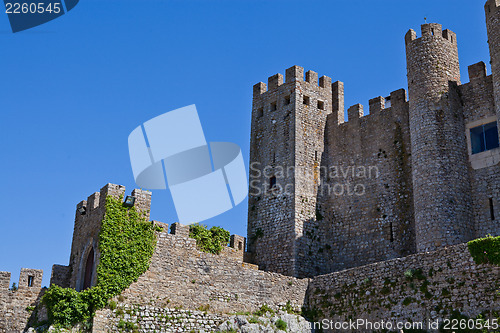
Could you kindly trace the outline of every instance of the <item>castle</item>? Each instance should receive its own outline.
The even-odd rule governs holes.
[[[500,236],[500,155],[498,122],[500,113],[500,0],[488,0],[485,5],[492,73],[488,76],[483,62],[469,66],[469,83],[461,85],[456,34],[433,23],[422,25],[421,38],[412,29],[405,35],[409,97],[403,89],[369,100],[369,115],[365,115],[361,104],[348,108],[348,122],[344,118],[343,83],[310,71],[294,66],[269,78],[268,84],[258,83],[253,89],[248,220],[248,238],[232,235],[230,244],[218,255],[200,252],[187,227],[175,222],[171,227],[155,220],[157,241],[149,269],[117,297],[118,309],[108,308],[98,310],[93,320],[93,332],[116,332],[125,321],[142,332],[179,332],[197,330],[214,331],[233,312],[257,310],[264,304],[276,309],[285,305],[315,313],[314,321],[324,319],[340,321],[356,318],[379,320],[388,318],[410,322],[443,319],[455,311],[471,317],[498,310],[499,266],[474,263],[465,243],[488,234]],[[69,265],[53,265],[50,284],[82,290],[95,286],[100,257],[99,234],[106,211],[106,197],[125,197],[125,187],[109,184],[77,205]],[[32,313],[46,289],[41,288],[42,271],[22,268],[18,290],[9,290],[10,272],[0,272],[0,332],[21,332],[31,322],[44,319],[43,308]],[[149,218],[151,192],[135,189],[125,201]]]
[[[492,74],[487,76],[486,65],[482,62],[469,66],[469,83],[461,84],[456,34],[433,23],[422,25],[421,38],[411,29],[405,36],[409,97],[403,89],[392,92],[388,97],[377,97],[369,100],[369,115],[364,115],[363,105],[357,104],[348,108],[348,122],[344,118],[344,87],[342,82],[331,83],[331,79],[311,71],[304,73],[303,68],[296,66],[287,69],[285,75],[277,74],[269,78],[267,84],[260,82],[253,89],[248,227],[249,249],[254,255],[255,263],[264,269],[298,277],[309,277],[422,252],[431,251],[487,235],[500,235],[500,156],[498,122],[500,115],[500,34],[499,1],[489,0],[485,6]]]

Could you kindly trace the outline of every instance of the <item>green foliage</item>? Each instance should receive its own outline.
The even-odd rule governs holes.
[[[70,327],[76,323],[86,321],[93,317],[95,311],[108,305],[108,299],[118,295],[148,269],[156,242],[153,225],[147,221],[145,217],[133,207],[124,207],[122,203],[123,198],[115,198],[111,196],[106,196],[106,211],[99,236],[100,263],[97,268],[97,285],[89,289],[79,292],[70,288],[62,288],[58,286],[51,286],[43,296],[42,301],[46,306],[48,311],[49,323],[62,327]],[[117,304],[110,302],[110,308]]]
[[[118,323],[117,327],[120,329],[124,329],[124,330],[136,332],[137,330],[137,325],[131,322],[126,321],[122,320],[121,319]]]
[[[487,237],[474,240],[468,242],[468,249],[476,264],[491,264],[500,265],[500,237],[493,237],[489,234]]]
[[[296,312],[293,308],[290,301],[288,300],[284,308],[284,311],[288,313],[289,314],[296,314]]]
[[[109,300],[108,306],[111,310],[115,310],[117,308],[117,304],[116,301],[111,300],[110,302]]]
[[[12,284],[12,285],[10,289],[12,291],[17,291],[18,289],[18,288],[15,282],[13,283]]]
[[[190,232],[189,236],[197,241],[197,245],[200,250],[206,252],[215,254],[219,254],[222,250],[224,246],[228,245],[230,238],[230,232],[220,227],[213,226],[209,230],[206,225],[196,224],[191,224],[190,227]]]
[[[287,327],[287,323],[281,319],[278,319],[275,324],[278,329],[281,330],[286,331]]]
[[[414,278],[413,277],[413,270],[410,269],[404,272],[404,274],[405,278],[410,279]]]
[[[268,306],[269,305],[263,304],[260,309],[255,312],[254,311],[254,315],[258,316],[262,316],[268,312],[271,314],[272,314],[276,313]]]

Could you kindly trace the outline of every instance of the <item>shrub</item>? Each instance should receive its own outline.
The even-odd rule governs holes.
[[[111,310],[115,310],[117,307],[117,303],[115,301],[111,300],[110,302],[109,300],[108,306]]]
[[[222,250],[224,246],[228,245],[230,238],[230,232],[220,227],[213,226],[209,230],[206,225],[198,224],[191,224],[190,227],[190,232],[189,236],[196,240],[198,248],[202,251],[215,254],[219,254]]]
[[[259,310],[254,313],[254,314],[258,316],[262,316],[268,312],[271,314],[274,314],[274,312],[268,305],[264,304],[263,304]]]
[[[287,323],[281,319],[278,319],[275,324],[277,328],[281,330],[286,331],[287,327]]]
[[[468,249],[476,264],[491,264],[500,265],[500,237],[493,237],[489,234],[487,237],[474,240],[468,242]]]

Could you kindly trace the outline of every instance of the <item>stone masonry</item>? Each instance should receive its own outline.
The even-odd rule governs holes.
[[[408,83],[408,94],[403,88],[369,100],[368,113],[360,103],[350,106],[344,118],[344,83],[295,66],[254,86],[250,154],[250,184],[248,214],[248,238],[234,235],[218,256],[199,251],[194,239],[189,238],[189,227],[174,222],[171,226],[155,220],[157,244],[148,270],[113,300],[118,305],[99,310],[94,319],[93,332],[114,332],[125,329],[147,332],[217,331],[222,323],[238,319],[237,312],[253,312],[266,305],[275,310],[304,308],[310,319],[341,321],[360,318],[374,321],[390,318],[394,321],[417,322],[447,318],[456,311],[473,318],[484,312],[487,317],[498,316],[499,267],[487,264],[475,265],[467,249],[466,242],[479,237],[500,235],[500,148],[486,146],[486,129],[497,128],[500,115],[500,0],[487,0],[485,8],[492,72],[490,76],[483,61],[468,67],[470,83],[460,82],[457,35],[436,23],[422,24],[420,37],[411,29],[405,37]],[[80,290],[94,286],[100,257],[99,236],[107,196],[125,197],[125,186],[108,184],[77,205],[69,265],[53,265],[50,284]],[[41,288],[42,270],[22,269],[17,290],[10,288],[10,272],[0,272],[0,333],[23,332],[30,324],[47,316],[38,304],[45,290]],[[135,206],[149,219],[151,192],[135,189],[130,195],[135,197]],[[496,137],[490,129],[488,140]],[[482,139],[484,148],[477,151]]]
[[[294,66],[286,70],[285,83],[281,74],[270,77],[267,85],[261,82],[254,86],[253,97],[250,163],[250,184],[248,226],[249,248],[254,262],[262,269],[300,277],[309,277],[459,244],[488,234],[500,236],[500,147],[473,153],[471,131],[485,125],[498,128],[500,97],[500,0],[488,0],[485,6],[492,70],[493,74],[488,76],[483,62],[469,66],[470,83],[461,84],[456,34],[436,23],[422,24],[420,38],[414,30],[409,30],[405,37],[409,95],[403,89],[392,92],[387,98],[380,96],[369,100],[369,115],[365,115],[363,104],[356,104],[347,109],[348,121],[344,119],[344,85],[340,81],[330,84],[330,78],[324,76],[318,80],[316,72],[308,71],[304,79],[302,67]]]

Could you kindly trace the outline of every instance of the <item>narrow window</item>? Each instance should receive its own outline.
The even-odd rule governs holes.
[[[238,242],[238,248],[241,252],[242,248],[242,242]]]
[[[271,104],[271,111],[276,111],[277,109],[277,104],[278,103],[274,102],[272,103]]]
[[[32,287],[33,286],[34,276],[28,276],[28,287]]]
[[[390,242],[393,242],[394,241],[393,232],[393,225],[391,221],[390,224]]]
[[[497,121],[476,127],[470,129],[470,134],[472,155],[478,153],[497,148],[499,147],[499,139],[498,134]]]
[[[434,35],[434,30],[435,29],[431,28],[431,33],[433,37]]]
[[[273,153],[273,157],[272,160],[274,164],[276,161],[276,153]]]
[[[305,105],[309,105],[310,103],[310,97],[306,96],[304,96],[303,99],[303,104]]]
[[[450,36],[451,43],[453,43],[453,36]]]
[[[324,101],[318,101],[317,105],[318,109],[324,110]]]
[[[490,215],[492,221],[495,220],[494,208],[493,203],[493,199],[491,198],[489,198]]]
[[[286,96],[284,100],[284,104],[287,105],[289,105],[291,102],[290,96]]]
[[[275,187],[276,185],[276,176],[272,176],[270,179],[270,183],[269,181],[270,187],[271,189]]]
[[[263,108],[259,108],[257,111],[257,118],[261,118],[263,116],[264,112],[263,113]]]
[[[315,161],[319,160],[318,159],[318,151],[315,151]]]
[[[491,11],[490,5],[487,5],[487,10],[489,14]]]

